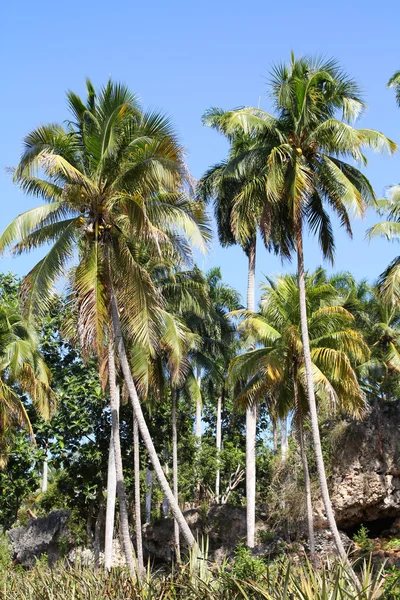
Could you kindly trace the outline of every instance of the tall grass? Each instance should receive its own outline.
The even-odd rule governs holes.
[[[233,568],[226,563],[218,566],[206,562],[201,557],[191,556],[187,563],[172,570],[148,570],[141,581],[133,579],[126,570],[115,570],[108,574],[103,571],[95,572],[91,569],[59,565],[52,569],[40,563],[30,571],[15,570],[3,571],[0,577],[0,600],[138,600],[262,600],[374,600],[378,598],[396,599],[400,597],[385,591],[385,579],[382,569],[374,571],[369,562],[364,562],[358,570],[361,585],[360,590],[356,590],[348,569],[339,562],[330,562],[317,569],[307,562],[296,566],[287,560],[267,565],[264,573],[258,575],[256,580],[249,578],[237,578]]]

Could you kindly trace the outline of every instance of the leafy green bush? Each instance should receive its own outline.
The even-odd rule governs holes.
[[[232,569],[232,573],[235,578],[242,580],[250,579],[254,581],[259,581],[266,572],[267,568],[265,563],[261,558],[253,556],[251,550],[241,543],[236,548],[234,561]]]
[[[369,530],[362,524],[359,530],[353,537],[353,539],[358,545],[361,549],[367,552],[373,551],[374,547],[374,543],[369,537]]]
[[[399,550],[400,548],[400,539],[398,538],[392,538],[390,541],[385,544],[385,549],[390,550]]]

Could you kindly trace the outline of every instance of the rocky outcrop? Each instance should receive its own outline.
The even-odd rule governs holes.
[[[12,529],[7,532],[12,549],[12,553],[15,564],[19,564],[25,567],[29,567],[33,566],[38,558],[45,554],[47,555],[48,563],[51,565],[62,556],[62,550],[61,546],[62,538],[66,532],[66,524],[68,520],[69,513],[65,510],[54,510],[47,517],[31,519],[26,527],[20,527]]]
[[[335,445],[334,470],[330,483],[332,500],[338,524],[342,528],[350,528],[362,522],[371,522],[400,516],[400,401],[375,404],[363,421],[343,423]]]
[[[193,509],[185,512],[184,515],[187,520],[196,539],[201,543],[201,539],[208,540],[208,553],[211,560],[219,560],[230,554],[239,542],[246,540],[246,513],[245,508],[239,506],[223,505],[212,505],[207,512],[200,509]],[[147,524],[144,529],[144,547],[145,559],[150,558],[161,561],[169,561],[172,557],[174,552],[173,543],[173,519],[163,519],[151,525]],[[265,515],[259,511],[259,517],[256,523],[256,535],[260,535],[260,532],[268,528],[266,523],[263,519]]]

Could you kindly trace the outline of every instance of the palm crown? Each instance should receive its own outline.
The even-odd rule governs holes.
[[[126,87],[110,82],[97,94],[88,80],[86,104],[71,91],[66,97],[74,119],[64,126],[53,124],[40,127],[26,136],[24,151],[14,177],[24,191],[45,199],[47,203],[18,216],[7,228],[0,239],[0,250],[12,244],[15,254],[50,242],[51,248],[44,258],[33,268],[24,281],[28,312],[43,312],[47,310],[57,278],[64,275],[72,259],[78,258],[78,267],[70,272],[70,284],[73,297],[79,307],[79,330],[85,346],[95,344],[99,350],[107,328],[107,278],[111,277],[120,303],[125,309],[121,315],[126,331],[147,347],[156,342],[154,323],[161,317],[159,311],[162,301],[150,276],[143,266],[143,247],[148,256],[157,255],[165,260],[172,256],[182,261],[189,257],[189,246],[180,232],[203,247],[209,233],[201,206],[190,201],[186,192],[189,181],[186,173],[182,149],[174,135],[168,119],[159,113],[143,111],[134,95]]]
[[[300,408],[294,404],[294,384],[298,387],[302,414],[306,414],[306,383],[300,322],[299,292],[295,276],[286,275],[269,281],[263,288],[260,313],[251,313],[247,311],[237,311],[243,319],[239,327],[245,337],[247,346],[250,341],[258,346],[254,350],[237,356],[231,363],[229,378],[232,385],[242,381],[246,382],[237,399],[243,402],[252,402],[267,398],[270,405],[281,418],[289,411]],[[369,359],[369,351],[360,333],[353,328],[354,316],[339,303],[337,290],[318,272],[306,278],[310,341],[314,386],[318,397],[332,410],[340,409],[359,414],[364,405],[364,397],[361,391],[354,368]]]

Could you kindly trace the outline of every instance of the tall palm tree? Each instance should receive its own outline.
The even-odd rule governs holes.
[[[17,253],[50,243],[52,248],[24,279],[27,312],[45,313],[49,305],[56,280],[65,274],[69,265],[75,260],[78,265],[70,272],[69,279],[79,317],[78,330],[84,347],[93,347],[101,355],[108,345],[111,361],[116,348],[121,369],[142,437],[162,487],[188,544],[194,546],[195,540],[175,500],[162,468],[145,422],[126,351],[126,339],[145,347],[150,355],[157,344],[157,327],[163,320],[163,300],[148,274],[138,261],[131,239],[143,240],[149,254],[181,259],[190,252],[189,241],[204,247],[209,231],[201,205],[190,201],[185,193],[186,173],[182,151],[167,118],[158,113],[143,111],[134,95],[124,86],[111,81],[97,94],[88,80],[86,104],[71,91],[67,96],[73,119],[66,127],[54,123],[40,127],[26,137],[22,158],[15,172],[15,180],[25,192],[44,198],[46,203],[19,216],[7,227],[0,239],[0,251],[11,245]]]
[[[230,126],[229,116],[233,113],[214,108],[207,111],[203,116],[203,122],[223,134],[230,143],[230,150],[226,160],[210,168],[199,182],[198,191],[200,198],[206,202],[213,201],[219,239],[223,247],[239,243],[248,258],[247,283],[247,310],[255,311],[255,285],[257,232],[259,232],[267,248],[288,256],[291,245],[290,238],[279,233],[286,234],[283,226],[276,227],[278,220],[285,221],[285,214],[279,214],[279,204],[271,204],[266,196],[264,187],[258,184],[258,173],[254,163],[247,160],[248,155],[256,154],[257,130],[241,126],[240,120],[236,120],[234,127]],[[256,483],[256,441],[257,407],[249,404],[246,409],[246,499],[247,545],[252,548],[255,544],[255,505]]]
[[[321,490],[327,517],[339,553],[344,559],[346,554],[337,528],[328,489],[319,433],[307,320],[307,307],[303,243],[305,226],[318,235],[320,245],[325,258],[334,260],[334,237],[328,209],[336,213],[342,225],[351,236],[350,215],[363,215],[367,205],[375,203],[375,196],[368,178],[345,160],[351,158],[366,163],[363,147],[393,153],[397,146],[381,133],[370,129],[355,128],[351,124],[360,114],[364,108],[358,85],[344,73],[335,60],[316,59],[308,57],[296,59],[292,53],[291,63],[275,66],[269,87],[276,111],[276,116],[256,108],[245,108],[225,115],[223,124],[226,131],[234,132],[238,126],[248,131],[258,131],[257,153],[248,153],[247,162],[260,164],[257,183],[264,188],[269,202],[280,205],[291,223],[287,234],[292,235],[297,258],[297,272],[300,297],[301,331],[307,381],[307,391],[315,452]]]
[[[313,518],[310,482],[303,430],[304,420],[308,414],[306,375],[301,330],[299,291],[296,276],[287,275],[269,281],[262,289],[261,310],[259,314],[246,311],[237,311],[244,318],[238,328],[257,346],[254,350],[240,355],[233,359],[230,367],[229,380],[234,384],[240,381],[246,382],[238,397],[238,401],[253,402],[266,398],[273,410],[282,418],[293,410],[303,468],[305,484],[309,541],[311,556],[315,553]],[[308,306],[308,320],[312,365],[313,383],[318,400],[332,410],[338,410],[360,415],[364,406],[364,398],[354,368],[356,364],[365,363],[369,358],[369,350],[360,333],[352,328],[354,316],[340,305],[336,304],[338,296],[337,291],[331,284],[321,279],[321,274],[317,272],[305,278]]]
[[[4,302],[0,308],[0,468],[4,467],[7,462],[8,437],[12,429],[18,425],[26,428],[33,440],[34,438],[32,427],[25,407],[20,397],[21,394],[27,394],[38,412],[44,419],[48,419],[55,407],[55,395],[51,389],[51,378],[50,373],[40,353],[38,335],[32,324],[23,317],[16,302]]]

